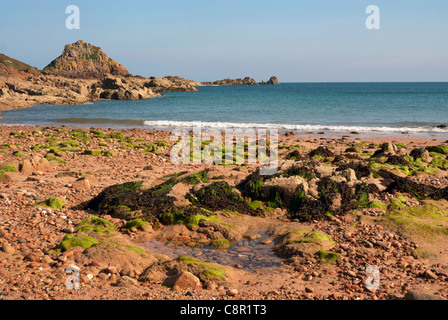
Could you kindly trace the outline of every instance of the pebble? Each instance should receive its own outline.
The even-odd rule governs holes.
[[[347,270],[347,275],[351,276],[352,277],[356,277],[357,276],[355,272],[351,270],[349,270],[348,272]]]
[[[305,291],[308,293],[314,293],[315,291],[313,288],[309,287],[305,287]]]
[[[230,289],[228,290],[227,290],[226,294],[229,296],[235,296],[239,294],[237,293],[239,293],[237,289]]]
[[[106,273],[114,274],[118,273],[117,268],[113,266],[108,266],[105,270]]]
[[[5,253],[11,254],[15,253],[15,249],[11,246],[8,244],[3,244],[2,249]]]
[[[75,228],[73,227],[66,227],[68,228],[65,228],[64,227],[63,232],[68,233],[73,233],[75,232]]]
[[[426,270],[423,275],[425,279],[431,280],[435,280],[439,278],[438,277],[435,273],[430,270]]]

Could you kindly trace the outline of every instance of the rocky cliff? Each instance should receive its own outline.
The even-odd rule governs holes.
[[[127,68],[110,58],[103,52],[101,48],[85,42],[80,40],[75,43],[66,45],[61,55],[42,70],[47,74],[62,76],[70,78],[99,79],[107,74],[123,76],[131,76]]]
[[[146,99],[163,95],[159,92],[188,91],[197,91],[195,87],[202,85],[195,81],[175,76],[168,76],[163,78],[132,76],[125,67],[111,59],[100,48],[81,41],[65,46],[62,55],[49,64],[42,72],[37,69],[17,60],[8,57],[0,54],[0,110],[6,110],[26,108],[39,104],[81,104],[91,101],[109,99],[125,100],[140,99]]]

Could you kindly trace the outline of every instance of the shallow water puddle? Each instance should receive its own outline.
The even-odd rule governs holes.
[[[260,238],[256,240],[242,240],[232,245],[227,251],[213,249],[209,246],[204,246],[199,248],[181,247],[174,247],[158,241],[151,241],[145,242],[142,246],[148,249],[150,252],[162,254],[175,258],[182,255],[191,256],[203,261],[208,262],[231,266],[241,265],[243,270],[250,271],[260,270],[260,269],[279,266],[282,260],[276,256],[272,251],[273,244],[262,244],[262,242],[270,238],[266,235],[266,230],[259,230]]]

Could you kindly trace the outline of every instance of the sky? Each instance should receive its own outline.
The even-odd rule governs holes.
[[[108,56],[124,65],[135,75],[162,77],[168,75],[175,75],[199,81],[211,81],[227,78],[253,77],[257,81],[268,80],[270,76],[277,76],[281,82],[448,81],[448,0],[442,0],[263,0],[130,0],[126,1],[80,0],[15,0],[2,3],[0,14],[0,52],[41,69],[61,54],[65,44],[82,40],[101,47]],[[380,30],[366,29],[366,7],[374,4],[380,9]],[[66,29],[67,5],[78,5],[80,12],[80,30]]]

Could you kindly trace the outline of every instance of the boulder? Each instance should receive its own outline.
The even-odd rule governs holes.
[[[176,286],[180,289],[197,289],[201,288],[201,283],[200,279],[191,273],[187,271],[184,271],[168,278],[161,284],[165,286],[172,287]]]
[[[261,186],[260,193],[261,198],[265,201],[270,201],[274,191],[277,191],[281,197],[282,201],[285,206],[289,206],[292,202],[296,196],[299,186],[303,187],[306,194],[308,191],[308,185],[307,181],[303,178],[299,176],[292,176],[287,178],[282,177],[278,177],[271,179],[267,181]]]

